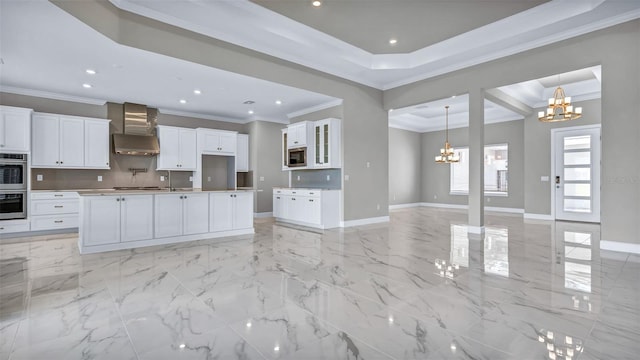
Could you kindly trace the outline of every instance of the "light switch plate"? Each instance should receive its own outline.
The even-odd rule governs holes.
[[[345,175],[344,178],[345,181],[349,181],[350,177],[349,175]]]
[[[330,181],[330,175],[327,175],[326,178],[327,181]]]
[[[43,181],[43,175],[41,174],[37,174],[36,179],[37,177],[37,181]]]
[[[548,182],[549,180],[549,176],[541,176],[541,182]]]
[[[165,176],[160,176],[160,181],[165,181]]]
[[[192,182],[193,180],[193,176],[189,176],[189,181]]]
[[[211,182],[211,176],[208,176],[207,179],[208,182]]]
[[[265,180],[264,176],[260,176],[259,179],[259,181],[264,181]]]
[[[103,177],[101,176],[97,176],[97,180],[98,182],[102,182],[103,181]]]

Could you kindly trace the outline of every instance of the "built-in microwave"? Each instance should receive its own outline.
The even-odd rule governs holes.
[[[296,148],[288,149],[288,167],[305,167],[307,164],[307,147],[302,147],[300,148]]]
[[[27,154],[0,154],[0,190],[27,190]]]

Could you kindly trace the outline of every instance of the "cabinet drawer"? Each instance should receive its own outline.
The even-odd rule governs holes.
[[[62,215],[33,216],[31,219],[31,230],[34,231],[68,228],[73,228],[78,227],[79,219],[79,215],[75,214],[66,214]]]
[[[26,232],[30,230],[29,223],[26,222],[18,224],[2,224],[2,222],[0,222],[0,234],[5,234],[19,232]]]
[[[78,213],[79,209],[79,199],[65,199],[60,200],[32,200],[32,215],[48,215],[59,214]]]
[[[79,199],[79,196],[77,192],[69,192],[56,191],[52,192],[35,192],[31,193],[31,200],[38,200],[59,199]]]

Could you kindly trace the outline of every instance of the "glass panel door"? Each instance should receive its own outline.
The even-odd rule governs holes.
[[[594,127],[569,128],[554,131],[555,171],[555,219],[564,220],[590,222],[600,222],[599,210],[600,194],[599,180],[600,176],[600,126]]]

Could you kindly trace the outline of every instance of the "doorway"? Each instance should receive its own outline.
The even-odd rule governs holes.
[[[554,187],[552,191],[555,219],[573,221],[600,223],[600,155],[601,145],[600,134],[601,130],[600,125],[585,126],[556,129],[552,129],[552,182]]]

